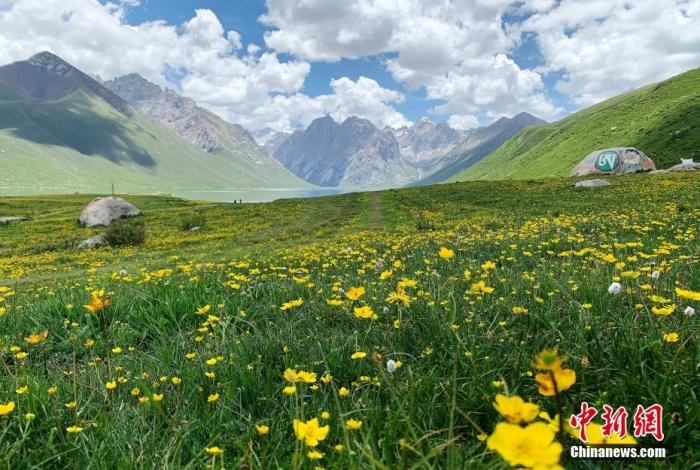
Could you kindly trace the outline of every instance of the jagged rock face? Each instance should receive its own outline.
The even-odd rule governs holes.
[[[394,131],[402,156],[408,161],[416,163],[422,162],[438,158],[448,152],[458,143],[465,139],[466,134],[450,127],[447,123],[443,122],[436,124],[425,118],[423,118],[415,124],[409,127],[403,127]]]
[[[20,97],[28,101],[56,101],[78,90],[86,90],[101,98],[123,114],[129,117],[133,115],[133,111],[125,100],[105,87],[93,78],[74,67],[59,57],[49,52],[41,52],[24,61],[20,61],[0,67],[0,82],[4,84]]]
[[[199,106],[192,99],[181,96],[169,87],[164,90],[137,74],[130,74],[104,82],[104,86],[125,99],[133,106],[148,117],[166,127],[197,147],[207,152],[211,152],[224,148],[234,151],[247,153],[259,165],[276,166],[279,164],[258,145],[248,131],[239,125],[228,123],[213,113]]]
[[[289,170],[308,181],[321,186],[335,186],[344,185],[357,186],[380,185],[395,183],[403,183],[409,181],[412,170],[401,157],[397,142],[392,132],[379,130],[368,120],[352,117],[338,125],[329,115],[315,120],[303,131],[297,131],[283,141],[274,152],[276,158]]]
[[[293,133],[281,132],[276,132],[270,136],[266,140],[263,145],[270,155],[274,155],[281,144],[282,145]]]
[[[266,149],[288,169],[300,177],[315,184],[326,186],[353,185],[366,186],[378,186],[390,184],[405,184],[417,182],[427,184],[441,181],[481,159],[524,127],[545,122],[526,113],[522,113],[512,118],[502,118],[488,126],[466,131],[452,129],[446,122],[434,123],[424,118],[411,126],[398,129],[386,128],[381,132],[369,121],[352,116],[340,125],[328,116],[314,120],[306,130],[296,131],[291,135],[277,134],[266,142]]]

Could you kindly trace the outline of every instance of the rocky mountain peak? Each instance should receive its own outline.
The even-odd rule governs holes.
[[[137,73],[131,73],[102,83],[108,88],[131,103],[156,98],[160,96],[163,92],[159,86],[150,82]]]

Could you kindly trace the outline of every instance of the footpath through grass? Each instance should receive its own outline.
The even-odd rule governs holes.
[[[80,228],[74,220],[90,197],[0,198],[0,215],[29,215],[33,220],[0,227],[0,456],[6,468],[204,468],[506,468],[508,464],[546,468],[595,468],[596,462],[568,458],[568,447],[579,441],[555,417],[560,410],[564,422],[586,402],[600,411],[592,423],[602,423],[603,404],[627,408],[630,434],[637,406],[663,405],[661,443],[650,435],[636,438],[638,447],[665,447],[666,460],[605,462],[606,467],[687,468],[700,457],[698,316],[689,313],[700,308],[700,196],[698,175],[614,177],[612,187],[586,191],[571,188],[571,180],[495,183],[468,183],[262,204],[233,205],[189,202],[170,198],[126,197],[143,211],[149,238],[143,247],[76,251],[73,243],[99,231]],[[193,212],[206,220],[202,230],[191,233],[181,229]],[[603,441],[599,425],[587,425],[592,442]],[[535,405],[525,405],[498,395],[521,397]],[[612,283],[619,283],[619,293],[609,293]]]

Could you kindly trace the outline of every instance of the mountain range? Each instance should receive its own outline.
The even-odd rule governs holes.
[[[414,184],[428,184],[441,181],[477,162],[523,128],[546,122],[526,113],[522,113],[510,118],[501,118],[488,126],[466,131],[454,129],[444,122],[434,123],[424,117],[412,125],[394,129],[389,128],[379,129],[368,120],[353,116],[340,123],[327,116],[317,118],[305,129],[290,134],[270,132],[268,128],[255,133],[260,143],[291,172],[309,182],[321,186],[387,187]]]
[[[294,187],[302,188],[311,186],[292,174],[266,153],[242,127],[229,124],[189,100],[134,76],[108,82],[114,91],[51,53],[43,52],[25,60],[0,67],[0,192],[15,194],[33,192],[106,192],[113,182],[120,191],[145,192],[184,189],[218,189]],[[129,94],[120,86],[130,81],[135,85]]]
[[[317,118],[305,128],[286,134],[267,128],[252,132],[225,120],[172,89],[160,87],[135,73],[105,81],[91,77],[53,54],[44,51],[25,60],[0,67],[0,194],[23,194],[85,192],[105,193],[114,182],[120,192],[170,192],[200,190],[233,190],[249,188],[311,188],[315,186],[377,188],[427,184],[464,179],[501,179],[564,176],[587,154],[598,148],[633,145],[649,155],[659,168],[667,168],[682,158],[697,157],[700,145],[700,68],[610,99],[549,124],[527,113],[499,119],[487,126],[464,131],[423,118],[410,126],[378,129],[371,121],[353,115],[339,123],[328,115]]]

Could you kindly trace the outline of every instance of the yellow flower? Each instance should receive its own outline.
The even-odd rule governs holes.
[[[652,302],[657,303],[663,304],[667,304],[672,301],[669,299],[667,299],[661,296],[656,295],[653,295],[649,296],[649,298]]]
[[[91,299],[89,303],[84,305],[85,309],[92,313],[96,313],[98,311],[102,311],[108,308],[111,302],[111,296],[104,297],[104,290],[97,291],[93,291],[91,294]]]
[[[521,466],[529,468],[554,466],[558,464],[563,448],[561,444],[555,441],[555,433],[543,422],[532,423],[524,428],[518,425],[502,422],[497,424],[493,433],[487,440],[487,447],[495,451],[512,466]]]
[[[400,303],[405,307],[409,307],[411,300],[410,298],[402,289],[401,291],[392,292],[386,297],[385,301],[390,304],[396,303]]]
[[[56,386],[52,386],[47,389],[47,392],[49,395],[53,395],[57,393],[57,388]]]
[[[66,432],[74,434],[79,433],[85,429],[76,425],[74,425],[67,428],[66,427]]]
[[[219,400],[219,394],[217,393],[215,394],[210,394],[207,399],[208,404],[209,403],[213,403]]]
[[[700,292],[698,292],[690,290],[685,290],[677,287],[676,286],[675,291],[678,297],[685,299],[690,300],[700,301]]]
[[[323,458],[324,456],[324,454],[323,453],[316,450],[311,450],[307,453],[307,457],[312,460],[318,460]]]
[[[73,401],[67,403],[65,403],[65,407],[68,409],[75,409],[77,406],[77,402]]]
[[[497,267],[496,266],[495,262],[493,262],[489,260],[490,261],[487,261],[481,265],[482,270],[486,271],[495,269]]]
[[[330,413],[327,411],[322,411],[321,416],[320,414],[321,419],[327,420],[330,419]]]
[[[357,300],[364,295],[365,295],[365,291],[364,287],[359,286],[361,287],[351,287],[345,294],[348,299],[353,300]]]
[[[292,385],[293,386],[288,386],[284,387],[283,392],[284,394],[288,395],[292,395],[296,393],[296,387]]]
[[[669,305],[668,305],[661,307],[653,306],[652,308],[652,312],[656,315],[666,316],[674,312],[676,308],[677,307],[673,304]]]
[[[130,394],[135,397],[140,395],[140,389],[136,387],[131,389]]]
[[[381,272],[380,276],[380,280],[385,280],[390,278],[393,276],[393,272],[389,270],[384,270],[386,271]]]
[[[349,419],[345,421],[345,425],[347,430],[356,430],[360,429],[362,425],[362,420]]]
[[[679,337],[678,333],[674,332],[670,332],[672,333],[665,333],[663,336],[663,340],[666,342],[670,343],[674,343],[678,341]]]
[[[117,385],[116,381],[107,381],[105,385],[107,390],[112,390],[116,389]]]
[[[487,286],[484,281],[479,281],[479,282],[472,284],[469,293],[474,294],[488,293],[492,293],[495,289],[492,287]]]
[[[25,418],[27,421],[31,421],[35,419],[36,417],[37,416],[33,413],[29,412],[25,414]]]
[[[553,370],[555,371],[561,369],[562,360],[558,354],[558,352],[556,348],[552,349],[546,349],[540,352],[535,358],[533,365],[534,368],[540,370]]]
[[[25,394],[28,392],[29,388],[28,386],[23,386],[16,389],[16,393],[20,395]]]
[[[440,258],[447,260],[452,259],[454,256],[454,251],[444,246],[440,248],[439,253]]]
[[[520,306],[516,306],[512,308],[512,313],[515,314],[523,314],[528,313],[528,310],[524,307]]]
[[[33,345],[38,344],[46,340],[48,336],[48,331],[43,331],[43,332],[35,334],[33,334],[23,339],[29,344]]]
[[[362,359],[366,357],[367,355],[367,353],[365,352],[360,351],[356,352],[351,355],[351,359],[356,360]]]
[[[202,307],[198,307],[196,310],[197,314],[203,315],[208,313],[210,311],[211,307],[212,306],[208,304]]]
[[[124,350],[120,347],[119,346],[112,348],[111,351],[114,354],[121,354],[123,351]]]
[[[333,447],[333,448],[337,453],[341,453],[344,452],[345,448],[344,445],[340,444],[338,444]]]
[[[279,308],[284,311],[301,306],[305,302],[300,298],[298,299],[283,303],[283,305]]]
[[[219,456],[223,455],[224,451],[224,450],[216,446],[212,446],[214,447],[206,447],[205,449],[206,453],[212,456]]]
[[[179,377],[175,376],[171,378],[171,382],[175,385],[178,385],[182,383],[182,379]]]
[[[365,319],[372,319],[376,317],[371,307],[367,306],[363,306],[361,307],[356,307],[352,310],[354,310],[354,316],[358,318]]]
[[[154,394],[156,393],[152,394],[152,400],[155,402],[161,402],[163,399],[163,394]]]
[[[576,375],[574,370],[568,369],[561,369],[556,371],[552,371],[545,373],[540,373],[535,376],[535,379],[539,385],[539,393],[544,396],[555,396],[555,382],[556,384],[556,390],[560,393],[569,389],[576,381]],[[554,376],[554,382],[552,379],[552,373]]]
[[[260,425],[256,425],[256,430],[259,436],[262,436],[260,437],[267,435],[269,432],[269,428],[267,425],[261,424]]]
[[[307,446],[312,447],[316,446],[327,437],[330,429],[328,425],[324,426],[320,426],[318,418],[314,418],[309,421],[305,422],[295,419],[293,421],[293,428],[297,439],[301,441],[303,440]]]
[[[345,397],[349,396],[349,390],[345,387],[341,387],[338,392],[340,397]]]
[[[298,372],[295,370],[288,368],[284,371],[283,377],[289,382],[295,383],[298,382],[311,383],[315,383],[317,379],[317,374],[315,373],[303,371],[303,370]]]
[[[497,394],[493,406],[508,422],[516,424],[523,424],[532,422],[537,416],[539,412],[539,408],[536,404],[525,402],[521,397],[517,396],[508,397],[502,394]]]
[[[15,403],[14,401],[10,401],[6,404],[0,404],[0,416],[4,416],[7,415],[12,412],[15,408]]]

